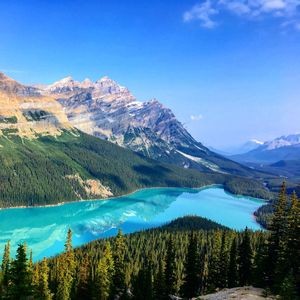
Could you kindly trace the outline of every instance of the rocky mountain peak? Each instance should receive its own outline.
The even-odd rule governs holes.
[[[56,82],[55,82],[47,87],[46,90],[51,93],[66,93],[71,92],[75,90],[77,90],[81,88],[81,83],[77,81],[76,81],[70,76],[68,76],[64,78]]]
[[[84,88],[92,88],[94,87],[94,83],[88,78],[87,78],[83,80],[81,84],[81,87]]]
[[[29,86],[23,85],[12,79],[4,74],[5,73],[0,72],[0,90],[6,93],[10,93],[15,94],[18,96],[35,96],[40,94],[40,93],[38,89],[31,86]]]
[[[39,89],[30,86],[26,86],[8,77],[2,73],[0,76],[0,136],[3,135],[9,136],[18,135],[24,137],[34,138],[43,135],[60,135],[63,129],[69,129],[72,127],[69,122],[64,112],[62,107],[53,97],[42,95]]]
[[[109,93],[110,94],[127,90],[128,89],[124,87],[118,84],[118,83],[107,76],[105,76],[96,81],[95,85],[96,89],[98,89],[105,93]]]
[[[290,134],[292,135],[282,136],[271,141],[266,142],[264,145],[264,146],[267,150],[271,150],[276,149],[283,147],[300,145],[300,134]]]
[[[8,80],[10,79],[11,81],[11,79],[4,74],[5,73],[0,72],[0,79],[1,81]]]

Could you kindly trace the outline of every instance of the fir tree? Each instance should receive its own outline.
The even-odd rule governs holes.
[[[114,274],[114,263],[110,245],[108,242],[105,247],[104,253],[98,264],[96,272],[95,284],[96,288],[95,295],[96,299],[103,300],[104,300],[108,299],[112,291],[112,281]]]
[[[8,241],[4,248],[4,252],[2,262],[1,268],[2,270],[2,280],[3,288],[5,289],[8,285],[9,276],[10,270],[10,242],[8,239]]]
[[[200,269],[199,264],[199,257],[197,245],[197,240],[194,234],[195,233],[191,233],[189,238],[189,242],[185,264],[185,275],[183,289],[183,295],[187,298],[191,298],[195,296],[199,293],[200,286],[199,281],[199,273]]]
[[[49,269],[48,264],[46,258],[44,258],[41,263],[39,273],[39,287],[36,299],[45,300],[50,300],[54,297],[53,296],[49,288],[49,283],[48,285],[49,277]]]
[[[211,252],[210,255],[209,260],[209,264],[208,268],[209,270],[208,285],[208,289],[209,291],[213,291],[217,288],[220,281],[220,276],[223,276],[220,272],[220,260],[221,240],[221,231],[217,230],[219,231],[214,232],[213,235],[212,243],[209,247]]]
[[[59,262],[59,268],[58,272],[59,278],[57,290],[57,296],[58,300],[65,300],[70,299],[71,295],[72,288],[74,276],[75,264],[74,253],[72,245],[72,233],[71,229],[69,229],[67,235],[67,237],[65,245],[65,252],[61,256]]]
[[[121,291],[123,292],[125,288],[125,265],[124,260],[126,247],[124,237],[121,230],[119,230],[115,241],[114,250],[114,257],[113,255],[114,263],[114,268],[113,283],[115,292],[119,292]]]
[[[19,244],[17,251],[16,259],[12,262],[10,275],[11,279],[11,284],[9,287],[9,297],[15,299],[25,299],[32,295],[31,273],[29,269],[27,256],[26,255],[26,248],[24,244]]]
[[[154,299],[153,294],[153,283],[152,268],[151,264],[146,262],[143,266],[139,271],[134,281],[133,287],[133,291],[134,299],[138,300],[142,299],[146,300],[150,300]]]
[[[297,198],[295,191],[292,196],[291,203],[288,215],[288,230],[287,253],[287,260],[289,264],[289,269],[292,270],[292,274],[294,278],[295,284],[298,288],[298,292],[300,295],[300,202]]]
[[[91,274],[89,266],[90,262],[88,256],[89,255],[84,255],[81,260],[77,263],[76,277],[74,280],[74,284],[76,288],[75,294],[77,299],[87,299],[91,298],[92,289],[91,278]]]
[[[280,283],[279,294],[280,295],[282,300],[295,300],[299,299],[298,295],[297,294],[297,289],[294,280],[294,276],[293,278],[292,272],[289,272],[284,278],[281,284]]]
[[[160,300],[168,299],[166,292],[165,273],[165,262],[164,260],[160,260],[159,263],[158,270],[155,276],[154,281],[154,291],[155,299]]]
[[[274,212],[272,220],[270,227],[271,233],[269,241],[269,248],[268,259],[267,263],[269,272],[268,277],[268,282],[269,286],[279,285],[282,281],[284,274],[286,271],[286,265],[285,261],[286,257],[287,237],[287,203],[286,188],[286,184],[287,183],[283,182],[279,198],[274,207]]]
[[[237,258],[237,243],[236,238],[234,238],[231,245],[230,252],[229,264],[228,271],[228,284],[229,288],[236,287],[238,284],[238,274],[237,263],[238,265]]]
[[[207,290],[208,289],[209,271],[209,257],[207,244],[206,244],[203,249],[200,258],[200,294],[204,294]]]
[[[175,254],[174,243],[172,237],[170,237],[167,242],[167,249],[165,261],[166,261],[165,274],[166,294],[169,295],[174,295],[176,292],[177,277],[176,276],[176,258]]]
[[[261,288],[268,286],[268,270],[267,272],[268,267],[267,262],[268,264],[268,246],[267,242],[265,238],[261,238],[258,243],[257,249],[255,253],[254,259],[253,270],[253,284],[258,287],[263,287]]]
[[[228,278],[228,253],[226,237],[226,232],[224,231],[223,230],[221,242],[221,246],[219,260],[219,266],[220,270],[218,286],[219,288],[223,288],[227,287],[228,281],[227,276]]]
[[[252,251],[250,238],[248,228],[245,228],[243,239],[239,247],[239,284],[242,286],[250,284],[252,276],[252,258],[253,254]]]
[[[40,281],[39,283],[40,277],[40,272],[39,263],[37,263],[33,266],[32,279],[32,285],[34,290],[34,294],[36,298],[37,298],[39,294],[39,292],[40,286],[39,288]]]

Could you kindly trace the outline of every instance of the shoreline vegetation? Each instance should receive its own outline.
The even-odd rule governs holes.
[[[238,198],[241,197],[246,197],[250,199],[263,201],[267,204],[270,200],[266,199],[253,197],[245,194],[235,194],[230,191],[226,190],[226,188],[221,184],[208,184],[210,185],[206,185],[199,187],[176,187],[166,186],[148,187],[137,189],[131,192],[126,193],[118,196],[110,196],[106,198],[94,198],[82,199],[67,201],[60,202],[52,204],[38,205],[30,205],[26,206],[22,205],[20,206],[0,207],[0,212],[1,210],[14,209],[36,208],[53,207],[60,206],[68,204],[80,202],[103,201],[126,197],[132,195],[136,193],[144,190],[159,189],[185,189],[202,190],[215,187],[216,188],[222,188],[225,192]]]
[[[0,204],[1,208],[14,207],[26,207],[59,204],[70,200],[95,199],[103,198],[100,192],[96,194],[86,188],[90,181],[96,182],[109,190],[115,197],[126,195],[142,188],[161,187],[182,187],[197,188],[212,184],[222,184],[225,190],[234,194],[240,194],[260,198],[269,199],[272,195],[259,181],[249,178],[201,171],[190,169],[183,169],[173,165],[160,163],[106,141],[82,133],[76,138],[70,133],[66,132],[57,138],[43,136],[33,140],[23,140],[16,136],[7,138],[0,137],[0,143],[2,147],[0,153],[0,163],[2,167],[0,171],[0,188],[2,192],[0,196]]]

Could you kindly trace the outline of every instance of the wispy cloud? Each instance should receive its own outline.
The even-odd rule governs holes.
[[[190,118],[192,121],[199,121],[203,119],[203,115],[199,114],[197,115],[191,115]]]
[[[0,72],[6,73],[9,74],[19,74],[24,73],[26,72],[22,70],[12,69],[1,69],[0,67]]]
[[[300,0],[205,0],[194,5],[194,6],[184,13],[183,18],[184,22],[199,21],[201,25],[206,28],[213,28],[219,24],[217,19],[221,14],[222,12],[226,12],[242,18],[247,18],[252,20],[261,19],[265,17],[271,17],[280,20],[281,24],[286,23],[286,24],[290,23],[294,28],[298,30],[300,26],[300,15],[299,11],[300,5]]]
[[[218,9],[213,7],[213,5],[212,1],[208,0],[200,4],[197,4],[190,9],[189,11],[185,12],[183,17],[185,22],[187,22],[195,20],[200,20],[202,26],[208,28],[212,28],[216,26],[216,23],[211,18],[215,15],[219,13]]]

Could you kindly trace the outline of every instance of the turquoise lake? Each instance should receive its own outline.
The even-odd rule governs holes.
[[[141,190],[133,194],[108,200],[84,201],[65,204],[61,206],[29,208],[21,208],[0,210],[0,250],[1,256],[6,240],[11,240],[12,253],[14,257],[17,244],[26,240],[28,248],[33,250],[33,255],[35,260],[41,259],[45,256],[51,256],[62,251],[68,227],[73,230],[73,245],[78,246],[98,238],[115,235],[118,228],[122,229],[125,234],[167,223],[175,218],[187,215],[199,215],[210,219],[234,229],[242,230],[246,227],[254,229],[262,229],[253,217],[253,212],[265,202],[263,200],[229,194],[219,187],[209,187],[201,189],[171,188],[158,188]]]

